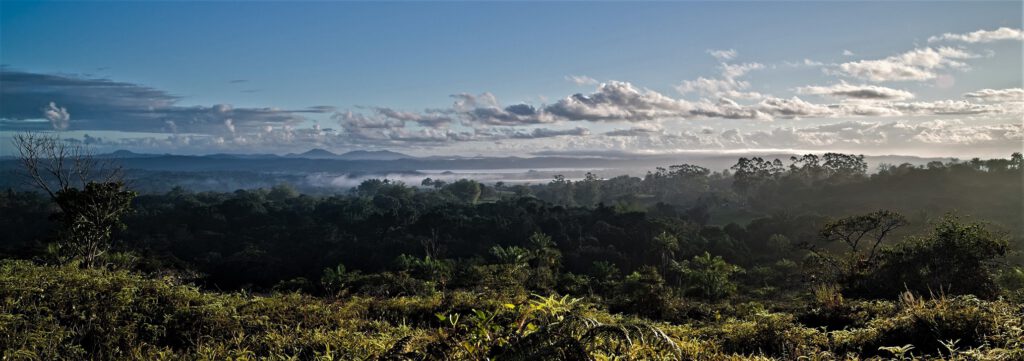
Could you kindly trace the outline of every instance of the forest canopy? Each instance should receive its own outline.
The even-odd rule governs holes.
[[[201,353],[220,359],[246,348],[248,357],[261,358],[499,359],[551,354],[567,360],[625,353],[635,358],[724,358],[730,355],[788,358],[799,355],[823,358],[923,355],[936,358],[964,351],[991,357],[1020,354],[1021,303],[1024,299],[1021,192],[1022,160],[1018,152],[1008,159],[884,166],[870,173],[862,156],[832,153],[788,159],[742,158],[726,173],[686,164],[658,168],[641,177],[620,176],[606,179],[592,173],[577,181],[559,177],[540,185],[487,184],[468,179],[449,182],[428,179],[415,186],[384,179],[369,179],[345,194],[306,196],[285,183],[266,189],[195,193],[181,187],[162,194],[135,194],[118,180],[90,181],[52,193],[7,190],[0,195],[0,225],[4,230],[0,251],[7,261],[1,266],[4,298],[1,345],[7,357],[73,354],[88,358],[133,358]],[[267,325],[223,316],[253,308],[273,310]],[[336,319],[305,322],[311,335],[278,329],[316,313]],[[216,338],[198,346],[195,341],[241,327],[253,335],[245,341]],[[339,336],[348,327],[368,328],[372,338],[358,341]],[[120,306],[100,308],[101,299],[116,295]],[[99,318],[98,324],[81,325],[80,312]],[[79,303],[89,311],[66,310],[61,302]],[[268,337],[295,337],[285,344],[270,345]],[[59,287],[29,291],[35,281]],[[54,311],[56,318],[42,324],[33,322]],[[383,325],[354,326],[375,318]],[[195,314],[198,303],[213,314]],[[158,321],[162,313],[183,319]]]

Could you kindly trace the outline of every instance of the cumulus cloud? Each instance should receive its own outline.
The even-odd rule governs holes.
[[[224,120],[224,124],[231,134],[235,134],[236,133],[236,129],[233,123],[232,119],[229,118]]]
[[[943,100],[927,102],[901,102],[913,98],[913,94],[902,90],[872,85],[852,85],[845,82],[831,86],[812,86],[799,88],[797,93],[806,94],[825,95],[843,98],[843,102],[836,104],[821,104],[807,101],[798,97],[784,98],[769,96],[759,96],[754,104],[743,104],[724,96],[715,101],[704,100],[694,101],[673,98],[655,91],[637,87],[627,82],[612,81],[601,85],[591,94],[573,94],[553,104],[536,109],[532,108],[524,113],[534,115],[543,114],[546,122],[569,121],[619,121],[648,124],[669,119],[686,119],[709,118],[768,120],[778,118],[820,118],[862,116],[913,116],[987,114],[1014,114],[1022,112],[1020,104],[1010,102],[995,102],[984,104],[961,100]]]
[[[984,89],[964,94],[964,97],[971,98],[987,102],[1010,102],[1015,101],[1019,102],[1024,101],[1024,89],[1020,88],[1010,88],[1006,89]]]
[[[936,70],[955,68],[966,68],[966,64],[956,60],[974,58],[978,56],[959,49],[948,47],[930,48],[915,49],[905,53],[877,60],[863,60],[844,63],[839,65],[839,70],[842,74],[874,82],[899,81],[922,81],[937,78]]]
[[[706,52],[713,57],[721,61],[725,61],[734,59],[737,55],[737,51],[733,49],[721,50],[710,49]]]
[[[1024,138],[1024,124],[971,125],[963,120],[948,120],[916,121],[903,120],[883,122],[879,121],[845,121],[806,127],[777,127],[761,130],[725,129],[717,132],[709,130],[697,132],[687,130],[657,134],[643,131],[615,131],[600,138],[592,138],[578,146],[606,151],[625,150],[654,153],[693,150],[766,149],[783,149],[865,151],[874,153],[895,152],[917,149],[935,149],[935,147],[973,149],[1017,149]]]
[[[570,75],[565,77],[565,79],[577,85],[583,86],[584,85],[595,85],[599,83],[596,79],[585,75]]]
[[[861,145],[885,145],[896,146],[916,143],[921,144],[970,145],[982,143],[997,143],[1003,145],[1024,140],[1024,125],[1012,124],[977,126],[968,125],[959,120],[935,120],[915,123],[905,121],[887,122],[845,122],[795,130],[805,140],[812,140],[810,145],[827,146],[856,144]]]
[[[691,106],[688,102],[672,98],[652,90],[638,88],[627,82],[612,81],[600,85],[596,91],[588,95],[575,94],[565,98],[547,107],[547,113],[569,120],[612,121],[647,121],[665,118],[679,117],[690,110]]]
[[[43,112],[44,117],[48,119],[53,129],[58,130],[63,130],[68,128],[70,119],[70,115],[66,108],[58,107],[54,102],[50,102]]]
[[[957,41],[969,43],[987,43],[1002,40],[1024,40],[1024,32],[1020,29],[1016,29],[1005,27],[1001,27],[994,30],[978,30],[973,32],[961,34],[948,33],[938,36],[933,36],[928,39],[928,42],[953,41]]]
[[[555,121],[541,109],[527,104],[516,104],[505,107],[501,105],[493,94],[489,93],[474,95],[462,93],[451,96],[455,99],[452,109],[472,123],[494,125],[520,125],[548,123]]]
[[[724,97],[719,99],[717,103],[712,103],[705,100],[700,101],[693,104],[693,108],[685,115],[686,117],[705,118],[742,119],[750,119],[771,120],[770,115],[762,113],[755,108],[741,105],[733,100]]]
[[[423,113],[400,111],[391,108],[383,107],[377,107],[373,109],[379,114],[387,118],[404,122],[413,122],[425,126],[433,128],[438,128],[443,126],[452,122],[453,118],[449,115],[442,112],[436,111]]]
[[[903,100],[915,98],[913,94],[907,91],[874,85],[855,85],[843,82],[829,86],[809,86],[801,87],[796,89],[798,94],[823,95],[838,97],[860,99],[885,100]]]
[[[889,104],[891,108],[908,115],[964,115],[987,114],[1019,113],[1019,107],[1013,105],[1008,103],[990,104],[981,104],[960,100],[939,100],[941,101],[925,102],[893,103]]]
[[[844,102],[837,104],[830,104],[829,107],[835,114],[842,116],[884,117],[899,116],[904,114],[893,108],[890,103],[884,102],[875,102],[871,101],[867,102],[857,101],[852,102]]]
[[[638,126],[625,129],[618,129],[610,131],[604,133],[605,136],[614,137],[650,136],[656,136],[665,134],[663,129],[659,126],[655,125],[649,126]]]
[[[590,135],[589,129],[581,127],[575,127],[577,128],[565,129],[536,128],[531,131],[517,131],[509,134],[509,138],[524,139],[531,139],[546,138],[564,136],[585,136]]]
[[[680,84],[681,92],[698,92],[708,96],[695,100],[677,98],[624,81],[611,81],[597,85],[592,92],[573,94],[547,104],[501,104],[493,93],[451,95],[451,106],[413,111],[387,107],[362,107],[341,111],[326,105],[294,110],[233,106],[229,104],[183,106],[175,95],[135,84],[62,75],[36,74],[3,69],[4,87],[0,88],[0,130],[67,129],[70,119],[69,108],[75,112],[74,130],[112,130],[167,133],[167,137],[130,140],[90,137],[89,142],[100,144],[130,144],[141,147],[207,147],[229,149],[267,149],[379,147],[439,147],[464,142],[518,144],[585,144],[602,141],[633,148],[684,147],[791,147],[813,145],[847,144],[845,135],[916,137],[919,144],[947,139],[984,141],[985,136],[996,141],[1021,134],[1019,127],[973,128],[964,124],[943,124],[943,132],[896,133],[907,127],[916,127],[914,120],[939,116],[966,116],[972,119],[1006,119],[1024,114],[1024,92],[1020,88],[984,89],[962,95],[962,99],[910,102],[914,95],[904,90],[868,84],[811,85],[794,89],[798,95],[818,95],[839,98],[830,102],[809,101],[798,97],[779,97],[749,91],[750,86],[742,77],[765,66],[759,63],[721,64],[717,78],[701,78]],[[765,120],[801,118],[827,119],[856,117],[906,117],[899,122],[877,123],[885,132],[848,124],[835,129],[779,128],[757,131],[699,129],[670,132],[676,120],[733,119]],[[974,56],[952,48],[924,48],[882,60],[928,71],[966,67],[955,60]],[[310,114],[332,114],[339,130],[300,127]],[[622,124],[622,129],[595,131],[577,122],[605,122]],[[558,138],[557,142],[541,139]]]
[[[807,102],[797,97],[793,97],[789,99],[784,99],[771,97],[763,100],[757,104],[756,109],[760,112],[768,114],[773,116],[786,118],[807,117],[826,117],[834,115],[828,106],[815,104]]]
[[[855,53],[849,50],[844,49],[842,53],[843,56],[854,56],[855,54]]]
[[[747,99],[757,99],[762,97],[760,93],[744,91],[750,87],[749,82],[738,79],[751,71],[765,68],[764,64],[756,63],[731,64],[722,62],[719,66],[721,76],[718,78],[713,78],[699,77],[694,80],[685,80],[675,87],[680,94],[697,93],[706,96],[736,98]]]
[[[734,79],[724,79],[699,77],[694,80],[686,80],[676,86],[676,90],[682,94],[696,92],[707,95],[716,95],[731,91],[738,91],[735,89],[743,89],[749,87],[749,83],[742,81],[738,81]]]

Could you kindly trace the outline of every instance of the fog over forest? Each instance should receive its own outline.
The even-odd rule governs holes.
[[[144,1],[0,1],[0,360],[464,361],[739,361],[1024,360],[1024,1],[758,1],[754,2],[514,1],[405,2],[349,1]]]

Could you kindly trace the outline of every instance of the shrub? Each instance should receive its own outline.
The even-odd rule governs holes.
[[[703,255],[697,256],[688,261],[684,261],[680,266],[682,275],[689,287],[687,293],[713,301],[727,297],[736,291],[737,286],[730,279],[733,275],[742,271],[742,269],[726,262],[719,256],[713,257],[706,251]]]
[[[993,233],[980,223],[962,223],[955,216],[947,215],[936,226],[930,236],[913,238],[883,252],[881,266],[869,274],[865,281],[856,287],[856,293],[876,297],[893,297],[907,289],[919,294],[942,291],[951,295],[974,295],[991,300],[1000,293],[996,281],[994,260],[1007,252],[1007,240]]]

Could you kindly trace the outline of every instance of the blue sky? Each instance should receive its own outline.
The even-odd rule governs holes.
[[[291,151],[320,147],[338,151],[362,148],[403,150],[423,154],[478,153],[491,154],[594,151],[659,152],[744,149],[855,150],[954,155],[999,154],[1020,147],[1021,2],[813,2],[547,3],[391,2],[385,3],[285,2],[4,2],[0,3],[0,60],[5,66],[0,82],[7,110],[0,109],[0,131],[6,134],[27,129],[61,131],[65,137],[88,141],[99,148],[123,148],[181,153]],[[507,106],[526,104],[536,112],[508,114]],[[861,139],[824,128],[838,123]],[[865,98],[863,90],[905,92]],[[96,95],[96,83],[113,90],[109,97]],[[969,97],[964,95],[988,89],[998,93]],[[588,102],[572,102],[575,93],[583,93]],[[638,97],[622,104],[615,94]],[[883,72],[908,65],[901,74]],[[854,106],[876,110],[869,112],[848,110]],[[726,77],[727,64],[738,72]],[[794,112],[792,106],[817,107]]]

